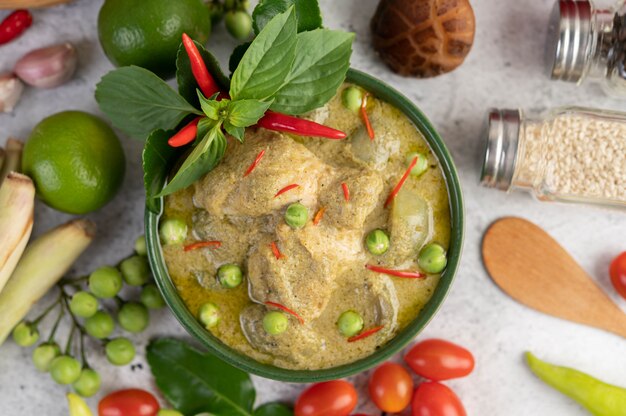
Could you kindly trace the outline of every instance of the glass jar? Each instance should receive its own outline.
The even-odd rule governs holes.
[[[481,185],[506,191],[517,189],[528,191],[540,200],[551,201],[591,203],[626,208],[626,113],[573,107],[567,107],[553,110],[538,116],[527,116],[521,110],[493,109],[488,112],[488,122],[485,134],[487,140],[481,176]]]
[[[611,9],[596,8],[591,0],[559,0],[555,5],[550,20],[547,45],[547,65],[553,79],[579,83],[586,79],[598,80],[609,95],[626,98],[626,74],[625,63],[626,41],[626,0],[621,0]]]

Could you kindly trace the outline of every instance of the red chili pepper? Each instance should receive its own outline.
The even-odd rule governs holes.
[[[192,72],[202,93],[208,98],[216,93],[220,92],[220,88],[208,70],[204,61],[200,53],[193,40],[185,33],[182,34],[182,41],[184,46],[190,60]]]
[[[286,192],[299,187],[301,185],[297,184],[290,184],[281,189],[275,194],[274,198],[275,198]]]
[[[220,248],[222,243],[219,241],[201,241],[184,246],[184,250],[185,252],[193,250],[200,248],[209,247]]]
[[[364,266],[369,270],[375,272],[389,275],[397,277],[408,278],[422,278],[426,276],[419,272],[404,271],[385,268],[383,267],[368,264]]]
[[[349,189],[346,183],[342,183],[341,185],[343,190],[344,198],[346,202],[349,202],[350,198],[350,194]]]
[[[277,308],[292,315],[293,316],[300,322],[300,324],[304,325],[304,321],[302,317],[292,310],[278,303],[268,301],[264,303],[266,304],[265,305]]]
[[[318,225],[322,218],[326,210],[326,207],[321,207],[317,212],[314,217],[312,222],[313,222],[314,225]]]
[[[168,140],[168,144],[172,147],[180,147],[185,145],[191,142],[196,138],[197,132],[197,126],[201,118],[202,117],[197,117],[185,126],[173,136]]]
[[[375,136],[375,134],[367,113],[367,99],[369,95],[367,92],[363,97],[360,110],[361,114],[362,117],[366,127],[370,140],[374,140]]]
[[[374,327],[359,334],[348,338],[348,342],[354,342],[368,337],[376,333],[385,327],[381,325],[381,326]]]
[[[0,24],[0,45],[10,42],[18,37],[27,29],[32,25],[33,18],[30,12],[26,10],[21,9],[15,11],[7,16]]]
[[[248,168],[244,174],[243,176],[245,177],[249,175],[256,167],[265,153],[265,149],[263,150],[261,150],[253,162]]]
[[[344,132],[316,123],[312,121],[271,111],[267,111],[263,117],[258,121],[257,125],[269,130],[285,132],[303,136],[310,136],[323,137],[336,140],[342,139],[348,136]]]
[[[275,242],[271,242],[270,245],[270,247],[273,253],[277,260],[281,260],[279,259],[284,258],[287,257],[281,253],[276,243]]]
[[[384,207],[387,208],[388,206],[399,192],[401,188],[407,179],[411,171],[415,166],[418,160],[418,156],[415,156],[411,162],[408,168],[405,172],[400,180],[394,188],[385,202]]]

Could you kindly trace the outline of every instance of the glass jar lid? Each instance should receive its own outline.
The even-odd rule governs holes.
[[[504,190],[509,190],[514,176],[515,164],[518,148],[519,135],[522,115],[520,110],[506,109],[490,109],[488,113],[486,125],[484,129],[483,136],[486,142],[480,182],[482,186]]]

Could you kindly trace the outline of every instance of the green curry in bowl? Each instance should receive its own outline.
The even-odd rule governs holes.
[[[333,100],[307,117],[349,134],[344,140],[289,136],[261,129],[248,129],[245,144],[230,140],[222,163],[192,186],[165,197],[161,223],[163,256],[170,277],[187,308],[221,343],[258,362],[292,370],[320,370],[351,363],[369,356],[388,343],[414,321],[435,292],[445,266],[445,252],[450,244],[451,218],[448,187],[440,164],[424,137],[407,116],[389,103],[370,96],[366,110],[375,135],[371,140],[359,110],[341,98],[351,98],[346,83]],[[174,232],[185,232],[180,239],[171,238]]]

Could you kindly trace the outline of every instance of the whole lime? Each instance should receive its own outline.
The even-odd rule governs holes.
[[[182,35],[186,33],[195,40],[203,44],[208,40],[211,28],[211,17],[208,9],[201,0],[106,0],[100,11],[98,18],[98,30],[100,42],[105,53],[111,62],[117,66],[137,65],[152,71],[163,78],[171,77],[176,70],[175,62]]]
[[[34,128],[24,148],[22,163],[24,173],[31,177],[35,183],[38,196],[46,204],[61,211],[74,214],[83,214],[99,209],[113,198],[121,186],[125,170],[125,157],[119,139],[108,125],[99,118],[88,113],[77,111],[65,111],[45,118]]]

